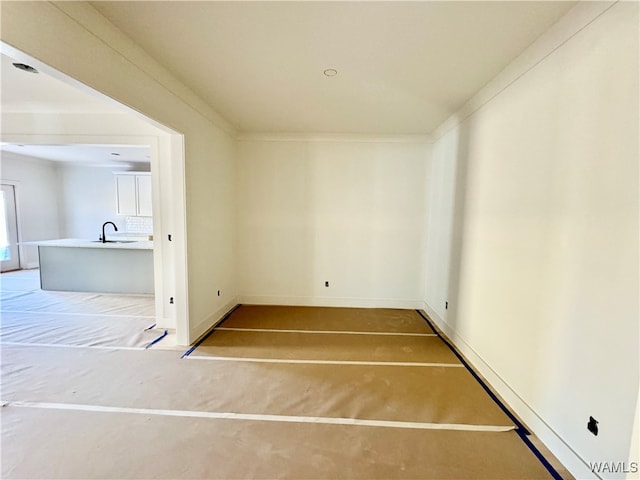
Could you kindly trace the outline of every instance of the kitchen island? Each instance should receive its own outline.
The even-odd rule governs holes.
[[[111,241],[105,242],[77,239],[61,239],[27,243],[38,246],[40,269],[41,288],[45,290],[95,292],[104,293],[154,294],[153,249],[153,241]]]

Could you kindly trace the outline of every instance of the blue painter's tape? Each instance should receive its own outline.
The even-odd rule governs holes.
[[[554,480],[563,480],[562,477],[548,461],[544,456],[531,441],[525,433],[517,429],[516,432],[522,440],[548,471]]]
[[[468,363],[455,349],[448,340],[443,337],[434,327],[429,319],[420,310],[416,310],[419,315],[426,321],[429,326],[457,357],[465,367],[479,383],[487,393],[511,420],[515,423],[517,427],[515,431],[529,449],[538,459],[550,474],[554,480],[563,480],[561,476],[542,454],[533,444],[528,437],[530,433],[524,425],[510,412],[502,402],[489,388],[485,383],[475,372]]]
[[[147,331],[152,329],[156,327],[156,325],[158,324],[154,323],[150,325],[143,330],[143,331]]]
[[[186,351],[181,357],[182,360],[187,357],[197,348],[214,332],[216,328],[221,326],[231,315],[233,312],[241,306],[241,304],[235,305],[235,307],[225,314],[225,316],[216,324],[197,342]]]
[[[451,344],[448,340],[441,335],[434,327],[431,322],[420,310],[416,310],[419,315],[426,321],[429,326],[449,348],[482,387],[485,391],[501,409],[514,423],[519,431],[523,431],[528,436],[530,433],[526,428],[509,410],[471,367],[468,363]]]
[[[188,356],[196,349],[199,344],[196,344],[189,348],[181,357],[181,359],[183,359]]]
[[[166,336],[168,335],[168,330],[164,330],[163,334],[158,337],[148,344],[145,348],[146,349],[150,348],[152,346],[157,343],[161,340]]]

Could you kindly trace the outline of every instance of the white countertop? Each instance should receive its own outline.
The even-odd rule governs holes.
[[[115,249],[153,250],[153,241],[145,240],[147,241],[119,242],[109,242],[103,243],[96,240],[95,241],[83,239],[59,239],[57,240],[52,240],[28,242],[21,242],[20,245],[32,245],[41,246],[62,247],[85,248],[93,248],[102,249],[106,248]]]

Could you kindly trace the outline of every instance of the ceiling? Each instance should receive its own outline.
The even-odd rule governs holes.
[[[2,91],[1,102],[2,113],[122,113],[123,109],[82,91],[48,75],[40,73],[31,73],[14,68],[13,63],[17,61],[5,55],[1,55],[1,67],[0,83]]]
[[[148,169],[150,161],[150,147],[143,145],[106,145],[84,144],[43,145],[23,144],[14,144],[4,143],[0,146],[2,151],[24,156],[71,164],[98,167],[109,167],[123,169],[136,167],[137,171]]]
[[[426,134],[434,130],[573,6],[576,2],[546,1],[461,2],[449,1],[316,2],[234,1],[110,1],[90,3],[101,13],[242,132],[405,134]],[[337,69],[337,75],[329,78],[322,73],[326,69]]]
[[[1,108],[3,115],[15,113],[42,114],[123,114],[123,109],[43,73],[32,73],[14,68],[13,63],[17,61],[1,54]],[[42,145],[9,143],[3,142],[0,146],[0,151],[19,155],[70,164],[128,169],[133,168],[144,170],[149,168],[150,158],[150,150],[149,146],[127,145],[88,145],[84,144]]]

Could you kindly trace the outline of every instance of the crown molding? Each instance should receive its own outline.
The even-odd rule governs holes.
[[[461,124],[527,74],[584,29],[616,4],[617,0],[593,1],[580,2],[526,49],[501,72],[451,116],[432,132],[432,137],[434,142]]]
[[[239,141],[283,142],[321,142],[334,143],[338,142],[349,143],[397,143],[430,144],[434,142],[430,135],[417,134],[399,135],[357,134],[328,133],[238,133],[235,138]]]

